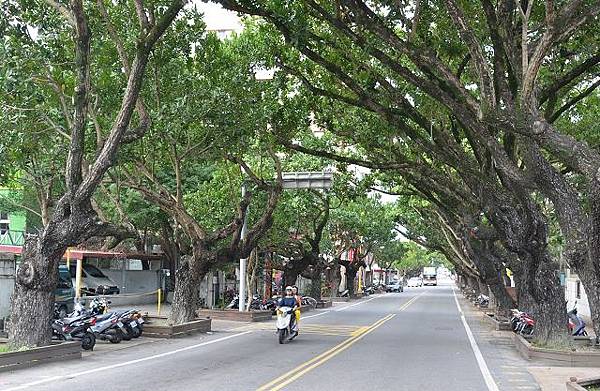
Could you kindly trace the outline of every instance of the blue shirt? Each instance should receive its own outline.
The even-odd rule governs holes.
[[[296,301],[295,297],[291,296],[293,297],[284,297],[280,299],[278,305],[281,307],[288,307],[292,308],[296,305]]]

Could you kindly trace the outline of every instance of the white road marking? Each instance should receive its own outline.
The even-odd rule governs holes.
[[[352,307],[365,303],[378,298],[379,297],[374,297],[367,300],[361,301],[360,302],[349,305],[342,308],[335,309],[334,311],[338,312],[341,311],[345,310]]]
[[[326,311],[322,312],[316,314],[307,316],[302,316],[301,314],[301,320],[304,319],[311,318],[323,315],[331,312],[331,310]]]
[[[244,335],[251,333],[252,331],[243,332],[220,338],[193,345],[159,354],[125,362],[102,367],[84,371],[61,376],[56,376],[28,383],[15,387],[6,389],[2,391],[13,391],[22,390],[34,386],[59,380],[71,379],[93,373],[100,372],[116,368],[127,366],[168,356],[185,351],[194,349],[216,343]]]
[[[468,338],[476,359],[480,370],[489,391],[499,391],[498,387],[493,378],[486,363],[476,342],[474,338],[470,328],[466,321],[464,314],[459,304],[454,287],[452,287],[452,290],[457,307],[461,317],[461,320],[465,329]]]

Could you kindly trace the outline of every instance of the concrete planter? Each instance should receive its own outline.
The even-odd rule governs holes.
[[[531,361],[541,360],[548,361],[552,361],[554,366],[573,367],[600,367],[600,351],[596,352],[571,352],[535,347],[519,334],[513,334],[513,341],[517,349],[522,356]]]
[[[0,353],[0,372],[5,371],[18,369],[41,363],[63,361],[73,359],[80,359],[82,356],[81,342],[77,341],[70,342],[54,343],[48,346],[33,348],[28,350],[4,353]]]
[[[272,313],[270,310],[264,311],[248,311],[240,312],[237,310],[228,310],[206,309],[202,309],[197,311],[198,316],[202,317],[206,317],[214,319],[248,322],[256,322],[270,320],[272,319]]]
[[[310,306],[305,305],[305,306],[300,307],[300,312],[303,313],[311,311],[313,308],[314,307]]]
[[[331,300],[318,300],[317,303],[316,308],[327,308],[332,307],[333,304]]]
[[[167,322],[168,317],[156,316],[146,316],[144,326],[143,336],[158,338],[171,338],[202,332],[207,332],[211,331],[211,319],[199,319],[179,325],[169,325]]]
[[[499,321],[495,318],[493,314],[489,314],[485,312],[482,315],[483,319],[495,329],[493,330],[502,331],[510,331],[511,329],[510,323],[507,321]]]
[[[350,301],[350,297],[333,297],[332,300],[332,302],[348,302]]]
[[[566,384],[566,389],[569,391],[587,391],[586,386],[592,386],[590,385],[600,386],[600,376],[598,377],[585,378],[579,380],[573,377]]]

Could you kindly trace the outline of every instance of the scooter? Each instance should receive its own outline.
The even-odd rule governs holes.
[[[477,297],[477,299],[476,304],[481,308],[487,308],[489,305],[489,297],[485,295],[481,294]]]
[[[578,315],[576,306],[571,311],[567,312],[568,318],[568,325],[571,335],[576,336],[587,336],[588,334],[585,328],[586,325],[582,318]]]
[[[83,349],[86,350],[93,350],[96,342],[95,334],[92,332],[92,328],[96,323],[96,318],[83,315],[70,318],[57,319],[52,322],[52,335],[53,339],[69,341],[75,340],[80,341]]]
[[[279,344],[283,344],[292,340],[297,336],[297,332],[293,330],[293,327],[295,318],[294,309],[290,307],[279,307],[276,312],[277,312],[277,318],[276,325]]]

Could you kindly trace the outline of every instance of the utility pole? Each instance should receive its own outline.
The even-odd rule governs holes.
[[[239,275],[240,277],[238,310],[241,312],[243,312],[245,308],[246,298],[246,278],[247,258],[242,258],[239,265],[240,271]],[[247,205],[245,210],[242,228],[240,236],[240,240],[242,244],[246,236],[247,226],[247,217],[249,210],[249,205]],[[242,185],[242,200],[246,194],[246,185],[244,182]]]

